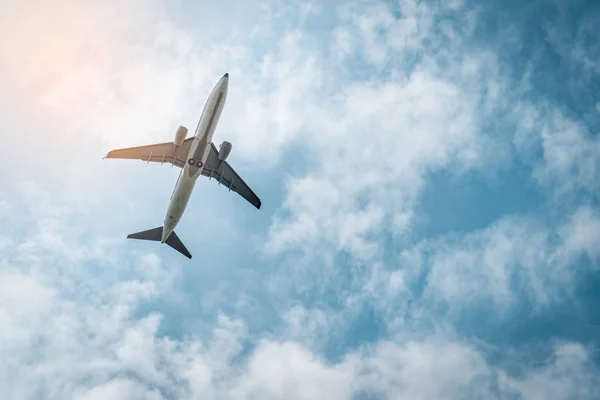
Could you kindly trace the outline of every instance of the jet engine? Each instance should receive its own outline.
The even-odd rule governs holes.
[[[230,153],[232,148],[232,144],[229,142],[225,141],[224,140],[220,146],[220,149],[218,153],[218,160],[221,161],[225,161]]]
[[[187,127],[179,126],[176,132],[175,137],[174,143],[176,146],[180,146],[184,141],[187,135],[188,131]]]

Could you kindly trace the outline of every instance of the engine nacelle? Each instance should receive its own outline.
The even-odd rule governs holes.
[[[187,135],[188,131],[187,127],[179,126],[176,132],[174,142],[176,146],[180,146],[184,141]]]
[[[218,160],[221,161],[225,161],[230,153],[232,148],[232,144],[229,142],[225,141],[224,140],[220,146],[220,149],[218,153]]]

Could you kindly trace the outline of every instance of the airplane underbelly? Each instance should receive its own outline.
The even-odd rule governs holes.
[[[225,98],[225,93],[219,93],[214,104],[211,105],[201,119],[196,131],[197,138],[191,147],[188,157],[187,173],[188,177],[197,177],[201,172],[204,164],[210,153],[212,138],[222,111]]]
[[[182,176],[176,187],[169,203],[168,209],[165,218],[165,224],[173,228],[175,227],[181,218],[186,208],[192,193],[196,180],[195,178],[190,178]]]

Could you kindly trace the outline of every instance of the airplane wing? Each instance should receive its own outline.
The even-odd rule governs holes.
[[[231,191],[235,191],[259,210],[261,206],[261,201],[258,197],[227,162],[218,160],[218,151],[214,143],[211,143],[211,151],[204,165],[201,173],[202,175],[210,178],[214,178],[221,184],[226,187]]]
[[[185,140],[180,146],[176,146],[175,143],[171,142],[142,146],[118,149],[111,151],[104,158],[135,159],[149,162],[170,163],[181,168],[185,165],[187,153],[193,140],[193,137]]]

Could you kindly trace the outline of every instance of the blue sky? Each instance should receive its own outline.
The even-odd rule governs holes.
[[[154,399],[197,398],[592,399],[600,397],[599,303],[600,179],[600,42],[594,33],[600,22],[600,7],[589,1],[504,1],[501,6],[468,1],[435,2],[362,0],[335,2],[265,0],[261,3],[126,1],[93,4],[61,0],[51,6],[30,1],[4,3],[0,15],[0,128],[2,133],[0,215],[4,228],[0,241],[0,398]],[[230,73],[229,95],[214,140],[233,142],[230,163],[263,199],[260,212],[212,182],[199,181],[177,233],[195,257],[190,262],[165,246],[126,240],[126,234],[160,225],[178,172],[176,168],[100,158],[110,149],[171,140],[179,124],[193,129],[210,90],[225,71]]]

